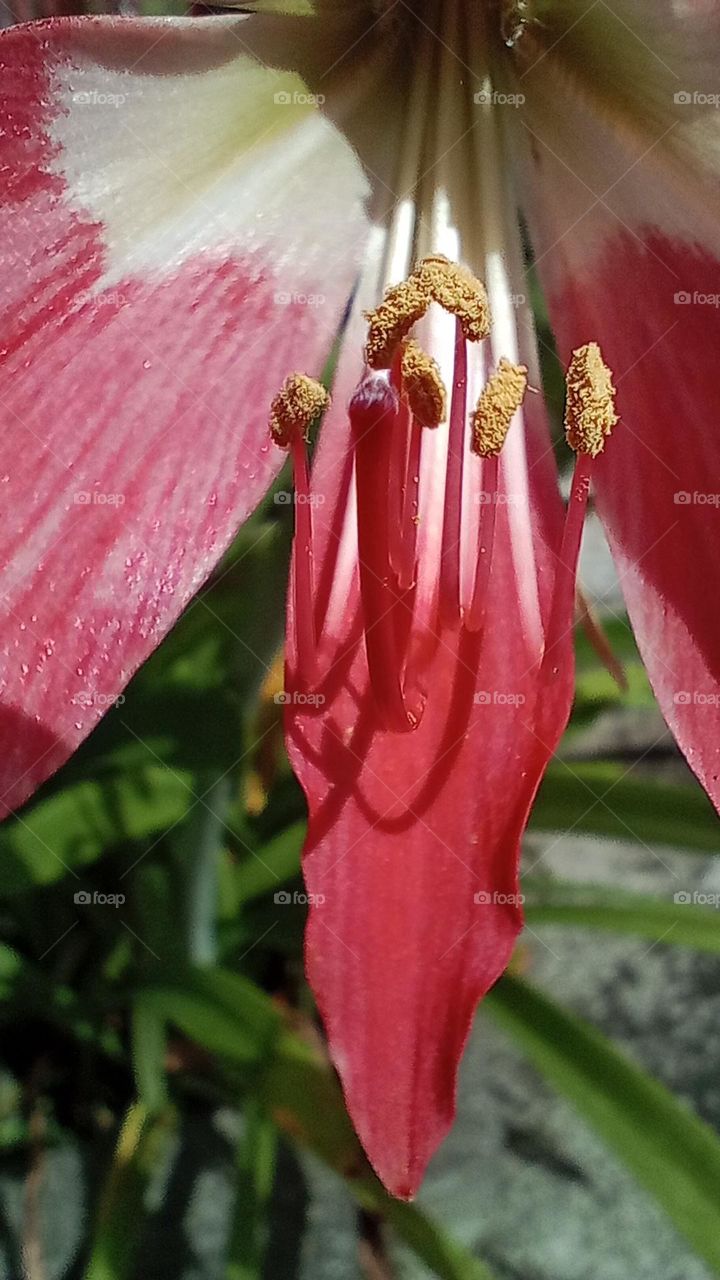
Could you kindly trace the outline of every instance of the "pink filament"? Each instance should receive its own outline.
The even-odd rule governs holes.
[[[465,625],[470,632],[477,632],[484,628],[495,535],[498,495],[499,469],[499,460],[497,456],[489,456],[482,459],[482,503],[479,515],[478,530],[478,552],[473,593],[470,607],[465,618]]]
[[[552,667],[553,652],[573,625],[577,571],[584,523],[591,483],[593,460],[588,454],[580,453],[577,457],[556,571],[550,615],[545,641],[542,669],[545,676],[558,674],[558,667]]]
[[[401,589],[406,590],[414,585],[416,572],[416,554],[418,527],[420,458],[423,427],[413,417],[411,421],[409,446],[403,495],[403,504],[401,521],[402,535],[402,552],[398,570],[398,582]]]
[[[446,477],[445,502],[441,549],[440,590],[439,598],[441,619],[446,625],[456,626],[460,619],[460,571],[463,479],[465,448],[466,391],[467,385],[467,360],[466,341],[458,320],[456,320],[452,394],[451,399]]]
[[[309,688],[316,678],[317,645],[314,616],[314,578],[313,567],[311,494],[306,443],[301,435],[297,434],[291,445],[294,474],[295,505],[294,516],[294,562],[293,567],[295,628],[298,671],[301,682]]]

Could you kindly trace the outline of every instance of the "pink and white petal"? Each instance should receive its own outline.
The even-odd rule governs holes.
[[[354,280],[365,236],[367,181],[353,151],[330,120],[311,103],[302,80],[265,64],[268,19],[65,20],[12,29],[2,35],[4,130],[0,139],[2,283],[0,409],[3,430],[0,634],[0,804],[3,813],[21,803],[70,754],[175,620],[267,488],[282,459],[266,442],[267,404],[287,373],[297,366],[320,372]],[[291,61],[276,19],[278,57]]]
[[[720,174],[720,112],[712,105],[685,102],[698,80],[666,80],[666,119],[654,122],[619,111],[576,73],[562,78],[549,55],[521,79],[527,99],[523,129],[525,209],[563,360],[577,344],[597,339],[615,374],[622,420],[596,469],[598,504],[616,557],[631,619],[658,699],[682,750],[716,805],[720,807],[720,659],[715,602],[720,589],[720,570],[713,552],[720,530],[720,449],[716,355],[720,341],[720,225],[717,219],[717,191]],[[690,46],[696,30],[720,32],[720,5],[694,5],[703,26],[694,28],[688,6],[683,11]],[[687,47],[676,45],[676,66],[685,67]],[[698,76],[708,61],[698,61]]]
[[[392,1193],[405,1199],[415,1194],[430,1157],[453,1121],[458,1064],[477,1003],[506,967],[522,921],[517,881],[519,844],[536,787],[569,713],[572,683],[570,630],[557,650],[560,678],[545,700],[542,742],[536,732],[537,663],[530,657],[519,599],[516,517],[513,531],[508,513],[518,491],[530,492],[525,514],[534,527],[533,586],[546,619],[555,561],[542,530],[558,528],[559,498],[548,512],[544,466],[533,466],[548,450],[542,407],[534,402],[526,425],[529,462],[518,476],[508,467],[501,482],[512,500],[499,508],[485,641],[458,628],[439,627],[424,676],[429,698],[419,728],[408,734],[387,732],[377,721],[361,630],[352,452],[346,404],[361,371],[362,326],[355,315],[340,364],[334,400],[313,466],[314,508],[322,676],[316,706],[287,705],[288,750],[309,802],[309,827],[303,866],[312,905],[306,943],[306,964],[353,1121],[375,1170]],[[288,626],[289,686],[294,679],[294,618]]]

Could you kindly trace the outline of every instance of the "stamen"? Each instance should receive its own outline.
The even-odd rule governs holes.
[[[457,318],[466,339],[473,342],[480,341],[489,335],[491,326],[489,303],[484,285],[466,268],[438,254],[426,257],[416,267],[412,277],[424,283],[429,290],[433,300]]]
[[[296,373],[289,376],[271,406],[269,427],[273,439],[278,446],[291,449],[293,465],[294,501],[293,606],[295,618],[296,652],[299,678],[307,688],[315,682],[317,659],[317,642],[314,617],[315,601],[312,541],[312,501],[306,443],[310,427],[315,419],[326,410],[331,401],[325,387],[307,375]]]
[[[527,386],[528,369],[524,366],[516,365],[502,357],[497,370],[489,379],[479,399],[472,418],[473,433],[472,450],[483,458],[499,455],[505,440],[514,414],[521,406]]]
[[[288,376],[280,392],[276,395],[271,404],[269,425],[270,433],[275,443],[281,448],[289,448],[296,437],[307,439],[311,425],[328,408],[330,401],[329,393],[319,382],[302,373],[295,373]]]
[[[415,419],[423,426],[431,428],[437,427],[445,418],[446,410],[446,392],[438,364],[432,357],[425,353],[413,339],[407,339],[403,347],[401,367],[402,389]]]
[[[618,420],[614,404],[615,389],[611,372],[604,362],[598,345],[592,342],[574,351],[566,378],[567,394],[565,414],[565,425],[567,442],[574,451],[596,457],[604,450],[605,440],[611,433]]]
[[[521,405],[526,391],[528,370],[525,366],[516,365],[503,357],[499,362],[497,371],[490,377],[479,399],[472,418],[472,449],[482,460],[482,486],[480,497],[482,501],[478,524],[478,550],[472,598],[465,620],[468,631],[475,632],[481,630],[484,624],[494,545],[498,499],[499,473],[498,460],[514,415]]]
[[[388,289],[382,301],[376,309],[365,313],[369,326],[364,356],[369,366],[374,369],[390,368],[399,345],[408,334],[413,325],[421,319],[428,307],[431,299],[427,283],[413,274],[409,279]]]
[[[604,362],[598,344],[591,343],[574,351],[566,377],[566,399],[565,422],[568,443],[578,452],[556,571],[550,616],[546,634],[543,670],[553,676],[559,675],[559,667],[552,665],[552,654],[573,624],[577,572],[583,529],[591,483],[594,460],[603,449],[607,438],[618,420],[614,402],[615,391],[611,372]]]

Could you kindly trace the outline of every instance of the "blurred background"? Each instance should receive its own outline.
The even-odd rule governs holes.
[[[596,517],[588,522],[581,568],[585,597],[623,671],[611,672],[581,626],[577,636],[578,681],[572,721],[535,806],[524,850],[527,925],[510,970],[480,1010],[462,1069],[457,1121],[413,1206],[391,1203],[369,1172],[348,1121],[303,974],[304,909],[299,866],[305,803],[287,765],[282,738],[282,629],[293,509],[270,494],[214,576],[85,745],[20,813],[0,826],[0,1275],[5,1280],[417,1280],[705,1280],[720,1273],[720,1078],[720,839],[711,807],[679,755],[654,702],[625,616],[621,593]],[[562,384],[540,300],[536,300],[548,398],[556,409]],[[3,23],[41,16],[32,0],[3,7]]]

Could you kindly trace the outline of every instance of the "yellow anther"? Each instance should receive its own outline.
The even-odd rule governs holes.
[[[365,351],[366,359],[371,368],[381,369],[390,367],[399,345],[408,334],[413,325],[423,316],[431,300],[427,283],[413,275],[407,280],[388,289],[382,301],[376,309],[365,314],[369,327]]]
[[[599,346],[592,342],[574,351],[566,377],[566,390],[565,426],[567,442],[573,450],[595,457],[603,450],[605,441],[618,421],[614,403],[615,390],[610,369],[605,365]]]
[[[505,441],[513,416],[522,404],[527,386],[527,367],[514,364],[503,357],[499,362],[496,372],[492,374],[481,394],[472,417],[472,450],[482,457],[495,456],[499,454]]]
[[[438,364],[431,356],[424,352],[414,340],[410,339],[404,343],[401,366],[402,380],[402,390],[414,416],[421,426],[435,428],[445,419],[446,409],[446,392]]]
[[[466,268],[439,255],[425,257],[416,267],[412,277],[425,284],[429,291],[432,299],[458,319],[465,337],[469,341],[480,341],[489,335],[491,325],[489,303],[484,285]]]
[[[280,447],[288,448],[298,436],[307,437],[312,423],[326,410],[330,403],[330,397],[325,388],[313,378],[301,373],[295,373],[288,376],[282,388],[272,401],[270,412],[269,429],[274,442]]]

